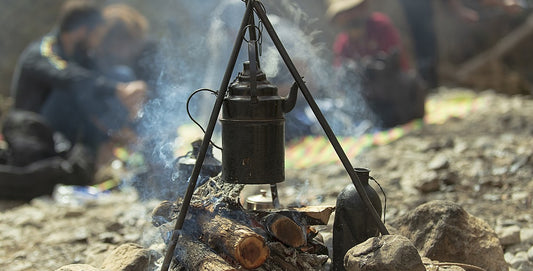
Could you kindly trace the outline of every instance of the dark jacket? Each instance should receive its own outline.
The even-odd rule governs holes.
[[[47,35],[37,42],[33,43],[22,53],[13,78],[12,95],[15,99],[15,109],[35,112],[41,114],[55,131],[60,132],[73,143],[78,142],[95,149],[102,141],[106,140],[111,131],[120,129],[127,121],[127,111],[115,96],[117,81],[106,77],[96,70],[94,63],[87,56],[79,55],[67,58],[60,45],[57,34],[52,33]]]
[[[58,42],[58,36],[53,33],[47,35],[40,40],[29,45],[21,55],[17,64],[12,82],[11,95],[15,100],[14,108],[36,112],[40,112],[45,101],[53,90],[74,90],[81,89],[94,91],[94,95],[103,96],[113,96],[116,87],[116,83],[108,80],[74,61],[65,57],[62,49]]]

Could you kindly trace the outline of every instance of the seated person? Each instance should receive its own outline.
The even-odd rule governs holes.
[[[423,117],[425,93],[417,79],[410,72],[408,63],[402,49],[399,33],[390,20],[385,14],[369,11],[368,0],[334,0],[330,5],[327,11],[327,17],[336,25],[343,29],[337,36],[333,46],[334,60],[334,65],[338,67],[342,66],[349,71],[349,76],[361,75],[362,93],[363,97],[372,110],[380,120],[379,126],[387,128],[402,124],[414,119]]]
[[[144,97],[145,86],[143,82],[120,83],[104,78],[92,70],[88,52],[94,47],[98,37],[98,30],[103,21],[100,10],[88,1],[69,0],[65,4],[59,22],[58,30],[46,35],[39,41],[31,44],[22,54],[15,70],[12,85],[12,95],[15,99],[13,112],[9,115],[3,129],[8,148],[7,167],[1,167],[0,172],[4,194],[8,196],[27,193],[26,199],[51,192],[55,184],[72,178],[73,171],[64,166],[69,164],[69,155],[63,156],[56,148],[52,151],[48,145],[51,137],[50,133],[36,133],[34,128],[43,126],[52,131],[61,131],[61,126],[55,126],[50,120],[80,119],[86,122],[91,117],[90,112],[84,112],[80,104],[73,99],[67,99],[56,108],[68,109],[67,114],[56,114],[54,118],[48,118],[50,114],[36,117],[35,113],[44,113],[45,107],[50,101],[52,93],[64,93],[70,96],[85,95],[94,103],[101,97],[117,97],[126,108],[135,108]],[[76,184],[86,184],[91,181],[92,167],[93,162],[90,158],[95,156],[96,151],[85,125],[78,121],[71,134],[66,134],[71,144],[83,146],[87,154],[83,156],[83,178],[78,178]],[[35,162],[39,164],[51,156],[65,158],[59,167],[54,163],[41,165],[36,172]],[[50,171],[53,179],[43,173]],[[68,152],[75,152],[75,147]],[[16,138],[24,138],[24,142]],[[8,125],[10,120],[14,125]]]
[[[143,81],[135,81],[131,78],[121,78],[111,77],[99,70],[99,66],[94,57],[88,57],[89,53],[94,54],[100,46],[102,37],[106,32],[105,28],[108,23],[102,11],[98,9],[101,17],[96,34],[88,37],[90,46],[80,49],[78,54],[84,56],[83,66],[93,78],[89,82],[104,82],[118,89],[117,94],[102,91],[102,87],[98,85],[77,84],[69,85],[64,88],[54,88],[50,97],[42,106],[41,113],[54,129],[62,133],[69,141],[86,145],[96,155],[100,155],[103,144],[111,139],[129,140],[131,133],[125,131],[129,129],[132,119],[138,110],[144,96],[146,85]],[[126,98],[122,94],[132,95]]]
[[[128,96],[144,95],[144,90],[140,91],[133,87],[128,88],[128,84],[122,84],[106,79],[92,70],[93,64],[88,54],[96,46],[103,21],[100,9],[89,1],[71,0],[64,4],[57,28],[52,31],[40,40],[29,45],[21,55],[16,66],[12,82],[11,95],[14,99],[14,109],[33,111],[38,113],[42,110],[42,106],[53,90],[75,91],[77,87],[84,86],[97,96],[117,96],[127,103]]]
[[[145,55],[148,47],[153,45],[148,39],[149,22],[143,15],[133,8],[125,4],[113,4],[103,7],[103,15],[105,22],[103,27],[101,39],[94,53],[97,66],[99,71],[106,75],[124,80],[138,79],[149,80],[148,74],[141,71],[140,62],[146,57],[154,57]]]
[[[127,4],[111,4],[103,8],[103,16],[105,21],[100,42],[97,47],[94,54],[97,68],[104,76],[120,81],[143,80],[149,85],[151,91],[146,94],[151,102],[155,99],[164,99],[164,97],[158,97],[156,82],[159,75],[159,65],[156,65],[157,44],[148,38],[149,24],[147,19],[137,10]],[[176,198],[168,188],[172,179],[173,168],[168,166],[170,162],[161,157],[153,154],[155,149],[164,142],[174,142],[176,135],[176,126],[166,125],[159,125],[157,133],[154,133],[153,128],[146,128],[154,126],[151,109],[150,108],[141,116],[130,116],[129,134],[134,136],[136,145],[126,144],[129,149],[142,154],[145,161],[143,165],[144,170],[127,182],[137,188],[139,195],[142,199],[153,197],[172,200]],[[104,99],[103,105],[112,111],[99,110],[103,113],[99,119],[110,121],[110,117],[124,115],[119,112],[112,112],[121,108],[116,105],[121,103],[116,99]],[[111,150],[118,145],[125,145],[123,140],[112,140],[107,142],[107,150]],[[103,163],[113,158],[112,153],[108,152],[102,157]]]

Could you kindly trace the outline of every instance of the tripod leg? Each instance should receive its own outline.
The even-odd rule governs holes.
[[[308,103],[314,114],[317,118],[330,142],[350,177],[357,191],[370,211],[382,234],[384,235],[389,234],[379,215],[375,210],[361,182],[355,173],[354,169],[328,123],[304,82],[279,38],[260,3],[254,1],[255,10],[256,14],[263,23],[272,40],[290,72]]]
[[[202,143],[200,147],[198,156],[190,178],[188,187],[179,212],[174,229],[172,233],[162,266],[160,271],[168,271],[179,237],[179,231],[182,229],[194,190],[196,186],[200,171],[204,161],[208,147],[210,143],[211,139],[219,113],[221,109],[225,94],[229,84],[230,78],[236,62],[240,48],[241,48],[246,28],[251,16],[253,16],[253,1],[249,1],[233,48],[215,103],[209,121]]]

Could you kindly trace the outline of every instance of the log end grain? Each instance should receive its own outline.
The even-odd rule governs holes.
[[[255,235],[244,237],[236,248],[235,256],[237,261],[242,264],[244,268],[251,269],[257,268],[263,264],[269,256],[270,251],[263,238]]]

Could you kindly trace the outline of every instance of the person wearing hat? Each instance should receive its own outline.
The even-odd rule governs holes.
[[[366,0],[331,0],[326,13],[327,18],[335,25],[339,27],[341,31],[336,38],[333,47],[335,58],[334,62],[336,66],[340,66],[344,60],[359,60],[363,58],[376,56],[381,53],[389,54],[397,50],[400,54],[401,68],[406,71],[408,67],[406,59],[402,53],[400,34],[387,15],[379,12],[371,12],[368,6],[370,1]]]
[[[369,11],[369,0],[331,0],[325,16],[341,30],[333,43],[334,65],[343,71],[349,78],[355,78],[361,83],[362,95],[366,103],[378,119],[375,124],[378,128],[390,128],[424,116],[424,109],[425,91],[415,73],[410,69],[402,48],[399,32],[386,14]],[[349,88],[357,89],[355,85]]]

